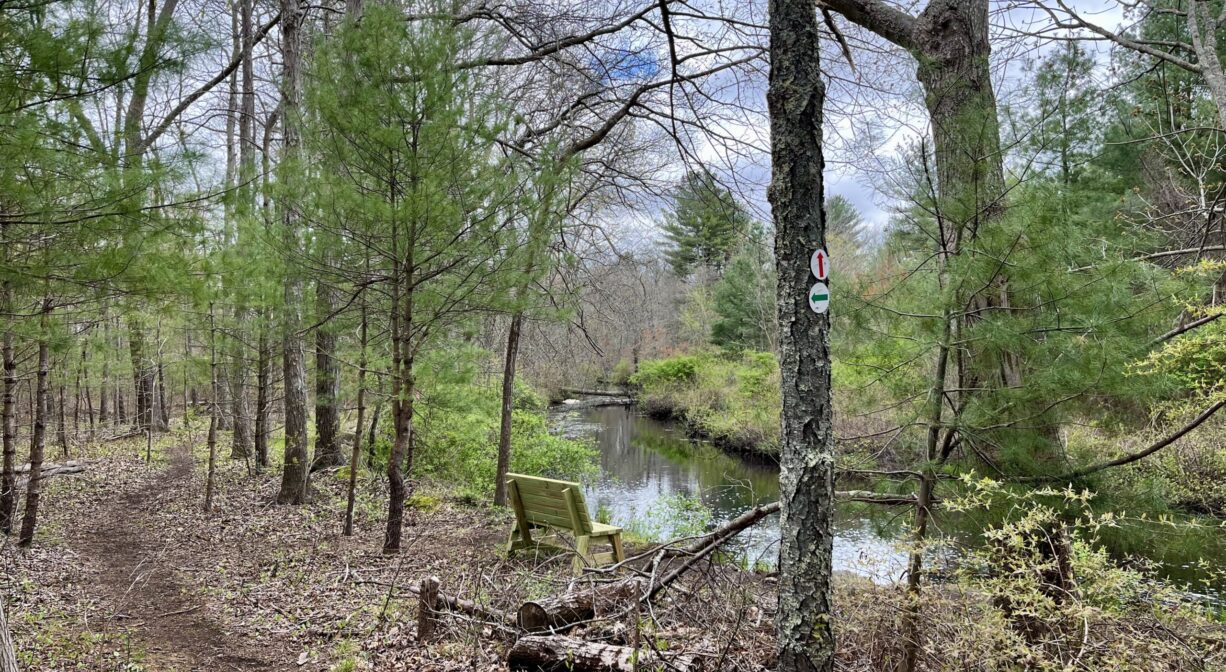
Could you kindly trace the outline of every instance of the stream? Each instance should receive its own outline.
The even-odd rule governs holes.
[[[591,439],[599,452],[599,475],[585,483],[585,497],[592,517],[624,527],[632,535],[662,539],[692,534],[695,526],[720,524],[759,504],[778,500],[778,465],[745,460],[688,437],[683,427],[647,417],[629,406],[613,405],[575,410],[559,409],[550,414],[554,431],[562,436]],[[1226,531],[1216,527],[1185,531],[1167,527],[1148,529],[1135,525],[1103,533],[1103,542],[1114,558],[1143,557],[1151,561],[1165,579],[1187,587],[1188,594],[1219,604],[1226,604],[1226,586],[1222,563],[1226,556]],[[904,536],[909,510],[895,507],[840,506],[836,515],[833,562],[834,570],[864,576],[883,584],[901,579],[906,565],[906,550],[896,541]],[[777,514],[739,535],[736,549],[746,566],[774,567],[777,558],[779,535]],[[938,520],[938,526],[955,538],[973,536],[958,533],[957,529],[978,529],[985,521],[969,520]],[[709,512],[709,521],[683,505],[685,500],[700,501]],[[928,561],[939,565],[942,553],[939,549]]]
[[[731,519],[758,504],[779,500],[778,465],[752,462],[728,454],[704,442],[690,440],[682,427],[636,413],[633,407],[617,405],[553,413],[554,431],[567,437],[593,439],[599,451],[600,474],[583,486],[590,514],[640,535],[666,539],[692,532],[693,525],[675,505],[678,495],[699,500],[710,512],[712,526]],[[880,522],[841,511],[836,518],[833,562],[835,570],[851,572],[885,582],[896,580],[906,567],[906,554],[886,535]],[[776,565],[779,537],[777,513],[737,537],[739,557],[748,564],[770,567]]]

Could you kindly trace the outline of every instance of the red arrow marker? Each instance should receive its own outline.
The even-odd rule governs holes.
[[[810,266],[812,274],[819,280],[826,280],[828,276],[828,265],[827,252],[823,249],[818,249],[813,254],[810,261]]]

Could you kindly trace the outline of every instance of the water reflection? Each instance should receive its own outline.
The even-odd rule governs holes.
[[[621,405],[558,413],[554,420],[555,432],[572,437],[593,437],[599,450],[601,474],[584,488],[591,515],[605,515],[614,524],[637,529],[648,528],[670,538],[683,531],[682,526],[661,515],[659,503],[669,496],[679,495],[699,499],[711,512],[713,526],[731,519],[755,505],[779,499],[778,466],[739,460],[705,443],[691,441],[681,428],[651,419]],[[836,519],[833,562],[835,571],[848,571],[885,581],[898,579],[905,565],[905,554],[881,534],[880,526],[854,512],[841,513]],[[740,557],[769,566],[776,565],[779,539],[778,518],[774,516],[738,536]]]

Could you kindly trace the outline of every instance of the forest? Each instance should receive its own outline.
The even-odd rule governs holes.
[[[3,362],[0,488],[0,672],[388,671],[551,670],[571,672],[1172,671],[1226,671],[1226,321],[1226,0],[90,0],[0,0],[0,353]]]

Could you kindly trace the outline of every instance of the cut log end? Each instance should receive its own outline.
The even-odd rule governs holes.
[[[560,630],[594,617],[601,606],[640,597],[644,589],[644,579],[633,577],[609,583],[602,583],[561,595],[523,603],[517,613],[517,622],[520,628],[529,632],[538,632],[552,629]]]

